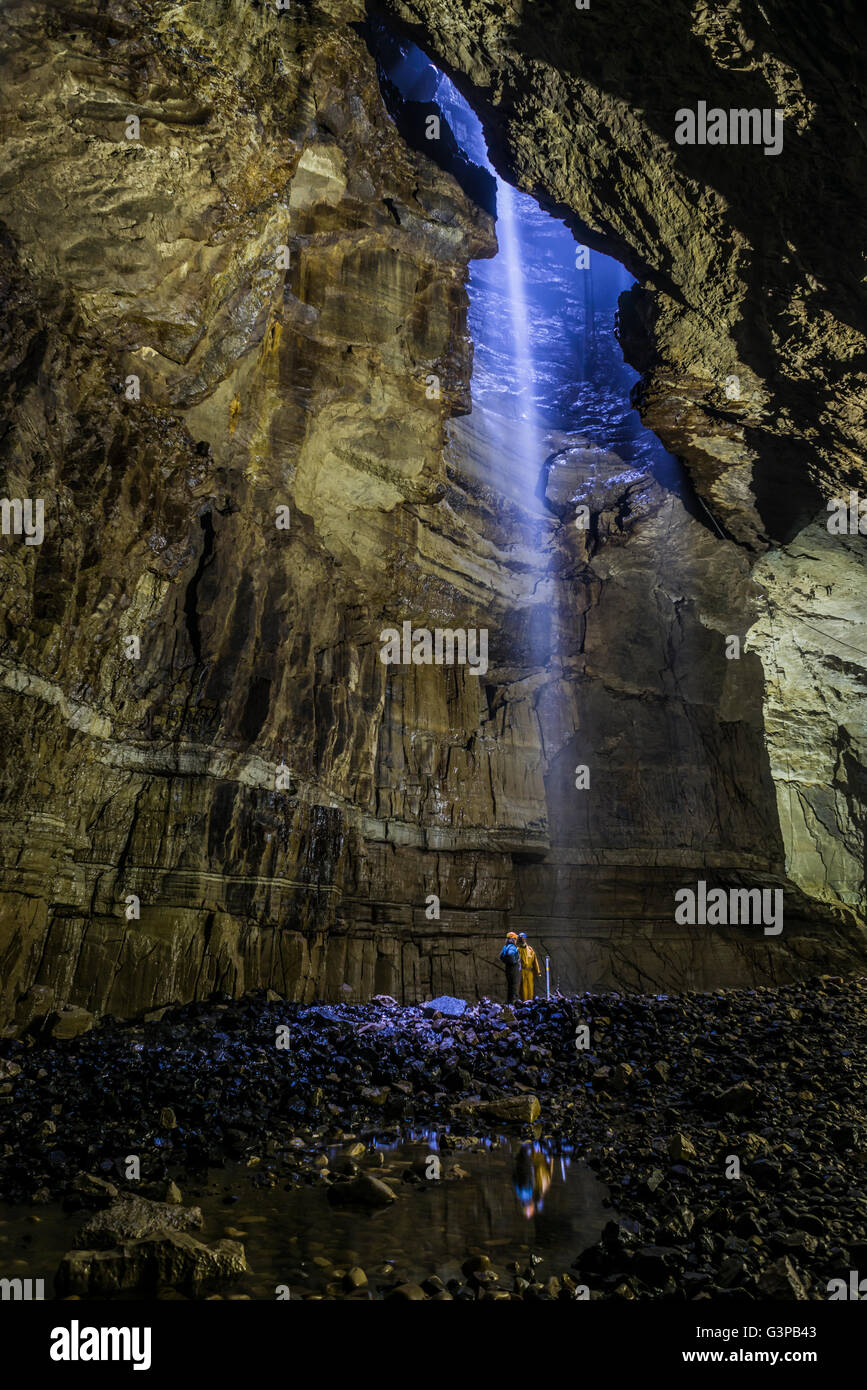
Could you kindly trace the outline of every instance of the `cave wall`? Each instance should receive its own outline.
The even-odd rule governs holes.
[[[717,307],[671,252],[693,223],[657,177],[622,181],[638,118],[613,96],[592,150],[577,147],[557,185],[547,155],[563,132],[511,44],[535,45],[508,7],[392,6],[394,23],[423,24],[428,49],[465,81],[508,156],[508,172],[549,202],[568,207],[644,277],[623,338],[654,354],[641,391],[645,418],[687,461],[729,533],[717,537],[659,484],[567,442],[548,467],[548,507],[507,497],[496,478],[510,460],[469,458],[472,348],[466,325],[468,261],[495,253],[494,222],[445,171],[403,142],[386,113],[356,3],[298,4],[281,13],[241,1],[11,4],[3,8],[2,296],[2,495],[46,499],[43,544],[1,537],[2,1022],[18,1027],[63,1000],[113,1014],[263,984],[300,999],[497,991],[499,936],[520,921],[548,948],[561,986],[690,986],[772,979],[857,960],[859,765],[856,695],[864,668],[851,666],[829,702],[822,659],[800,683],[795,632],[781,679],[769,684],[763,615],[771,587],[784,613],[795,578],[774,557],[751,485],[759,459],[810,435],[808,485],[848,478],[857,421],[829,370],[821,412],[768,403],[768,379],[720,423],[718,369],[758,381],[755,353],[732,359]],[[785,940],[673,927],[672,892],[708,873],[728,883],[785,882],[793,908]],[[490,629],[490,669],[384,666],[378,659],[380,629],[403,622]],[[735,283],[744,240],[715,202],[695,236]],[[777,811],[794,696],[801,782],[813,785],[801,820]],[[813,366],[840,347],[820,292],[806,304]],[[751,446],[709,466],[708,425]],[[567,505],[585,497],[594,515],[589,534],[568,525]],[[578,85],[568,45],[544,82]],[[752,650],[729,662],[724,637],[753,629]],[[591,791],[575,790],[576,763],[592,766]],[[857,585],[861,555],[846,548],[847,582]],[[441,898],[441,919],[426,917],[427,895]],[[140,117],[140,139],[125,138],[128,115]],[[822,709],[823,756],[810,734]]]
[[[580,241],[621,258],[640,283],[621,298],[620,337],[627,359],[643,374],[635,399],[644,421],[687,466],[702,503],[719,532],[737,540],[755,568],[755,605],[747,648],[760,657],[766,689],[763,712],[787,872],[810,895],[865,911],[865,746],[864,535],[830,535],[826,526],[831,499],[865,498],[867,311],[859,269],[867,225],[863,199],[865,98],[856,53],[866,25],[859,6],[737,0],[711,6],[689,0],[635,6],[623,0],[579,10],[547,0],[496,4],[441,0],[377,0],[375,8],[396,29],[414,38],[443,66],[480,114],[498,171],[570,224]],[[676,113],[701,101],[709,107],[765,109],[783,114],[783,144],[779,155],[765,155],[760,146],[676,144]]]
[[[862,484],[867,428],[863,411],[865,315],[860,266],[867,216],[859,193],[865,157],[859,131],[866,113],[856,45],[866,26],[855,3],[816,7],[807,0],[735,1],[713,6],[690,0],[613,1],[583,10],[551,1],[377,0],[375,10],[426,48],[456,82],[482,118],[494,162],[501,172],[570,222],[584,241],[620,258],[640,281],[624,307],[626,353],[644,375],[640,396],[643,418],[689,466],[709,505],[731,534],[749,543],[791,538],[830,497]],[[765,155],[761,146],[676,144],[675,113],[700,101],[723,108],[765,108],[783,111],[783,146],[779,155]],[[739,398],[726,395],[726,378],[738,376]]]

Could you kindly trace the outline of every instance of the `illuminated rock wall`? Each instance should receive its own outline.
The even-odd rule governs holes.
[[[636,479],[566,439],[548,469],[548,504],[531,546],[522,505],[496,488],[498,462],[466,453],[472,352],[466,321],[468,260],[495,254],[494,223],[446,172],[402,141],[384,108],[358,5],[335,3],[277,12],[237,0],[186,5],[113,3],[100,15],[88,4],[4,6],[2,241],[3,496],[45,499],[44,541],[1,537],[2,1018],[22,1023],[61,1000],[114,1014],[263,983],[303,999],[491,991],[502,987],[496,957],[502,931],[520,922],[548,949],[562,987],[708,985],[777,978],[858,961],[856,696],[862,664],[828,704],[821,670],[797,703],[799,732],[786,743],[784,713],[797,673],[767,686],[764,568],[773,564],[759,487],[778,487],[782,452],[809,487],[847,480],[858,421],[834,394],[832,367],[855,353],[854,327],[838,328],[827,295],[776,288],[779,315],[792,314],[790,375],[778,401],[754,351],[730,351],[749,296],[722,312],[725,286],[761,281],[742,219],[682,173],[682,197],[649,172],[619,176],[661,150],[619,97],[598,89],[592,149],[567,127],[572,154],[554,158],[551,111],[573,110],[556,83],[583,90],[568,46],[557,78],[517,57],[493,80],[490,53],[536,42],[510,19],[465,30],[473,5],[394,5],[392,18],[423,21],[430,51],[469,79],[494,133],[517,146],[506,171],[586,220],[644,281],[624,322],[624,339],[646,376],[644,417],[684,459],[733,539],[719,539],[649,476]],[[790,929],[780,938],[673,926],[674,889],[712,875],[735,882],[792,881]],[[822,780],[830,758],[810,747],[813,728],[830,744],[848,728],[846,787],[830,818],[812,797],[805,871],[801,829],[777,814],[783,747],[810,749],[811,776]],[[379,631],[407,620],[424,628],[487,628],[490,668],[383,665]],[[718,374],[736,370],[746,384],[738,410],[723,405]],[[777,603],[786,611],[798,568],[776,567]],[[757,624],[740,660],[726,660],[725,639]],[[569,524],[569,507],[585,498],[594,520],[586,533]],[[798,383],[827,365],[824,399]],[[839,270],[845,284],[849,231],[839,227]],[[574,787],[579,763],[591,768],[590,790]],[[715,266],[730,272],[708,297]]]

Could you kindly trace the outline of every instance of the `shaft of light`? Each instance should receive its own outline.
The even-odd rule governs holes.
[[[518,380],[522,387],[522,396],[526,404],[524,410],[519,407],[518,426],[521,454],[535,487],[533,468],[537,439],[534,397],[534,374],[530,344],[529,324],[520,234],[515,192],[511,186],[497,177],[498,237],[507,277],[511,325],[512,359]]]

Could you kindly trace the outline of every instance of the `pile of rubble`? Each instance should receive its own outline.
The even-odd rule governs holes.
[[[588,995],[508,1006],[444,999],[409,1008],[381,995],[365,1005],[296,1005],[264,992],[162,1010],[132,1024],[107,1019],[72,1041],[35,1037],[0,1042],[0,1189],[7,1200],[87,1206],[86,1184],[100,1178],[122,1188],[125,1155],[140,1155],[140,1193],[164,1196],[174,1176],[194,1178],[234,1160],[249,1164],[253,1184],[328,1184],[333,1203],[370,1202],[375,1178],[350,1159],[332,1172],[322,1157],[324,1148],[356,1135],[365,1147],[428,1125],[447,1134],[443,1144],[503,1130],[571,1145],[607,1185],[616,1215],[597,1245],[575,1252],[576,1291],[561,1287],[559,1296],[677,1297],[826,1297],[827,1281],[867,1264],[867,1202],[859,1185],[867,1150],[863,1115],[866,981],[824,978],[783,988],[676,996]],[[83,1273],[81,1259],[71,1261],[64,1286],[92,1288],[98,1259]],[[244,1252],[226,1251],[213,1256],[231,1266]]]

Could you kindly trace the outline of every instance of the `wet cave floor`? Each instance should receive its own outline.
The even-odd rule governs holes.
[[[387,1145],[372,1144],[356,1167],[394,1189],[400,1199],[374,1209],[356,1203],[337,1208],[328,1201],[329,1175],[318,1175],[312,1185],[296,1182],[257,1185],[245,1165],[229,1164],[213,1181],[184,1187],[182,1201],[200,1208],[204,1224],[192,1233],[202,1242],[221,1237],[242,1240],[247,1268],[222,1291],[230,1296],[269,1300],[282,1297],[384,1297],[398,1287],[463,1280],[462,1264],[487,1256],[494,1271],[507,1269],[509,1279],[523,1275],[528,1283],[578,1275],[569,1269],[577,1248],[597,1239],[609,1217],[605,1189],[589,1169],[565,1154],[546,1153],[541,1144],[493,1139],[477,1149],[442,1154],[439,1178],[424,1180],[428,1155],[437,1151],[438,1135]],[[46,1278],[46,1289],[86,1218],[53,1202],[48,1207],[14,1206],[0,1216],[0,1244],[17,1277]],[[324,1150],[336,1170],[341,1166],[342,1145]],[[163,1290],[163,1296],[183,1296],[182,1290]],[[529,1177],[521,1187],[519,1175],[526,1166]],[[130,1290],[116,1297],[140,1297]]]
[[[827,1299],[832,1282],[867,1264],[867,1128],[863,1088],[867,980],[823,977],[794,986],[673,996],[584,995],[505,1008],[486,1000],[452,1016],[379,998],[368,1004],[299,1006],[263,992],[162,1010],[137,1023],[103,1019],[94,1030],[65,1041],[44,1032],[0,1042],[0,1259],[4,1278],[43,1280],[45,1298],[456,1299]]]

